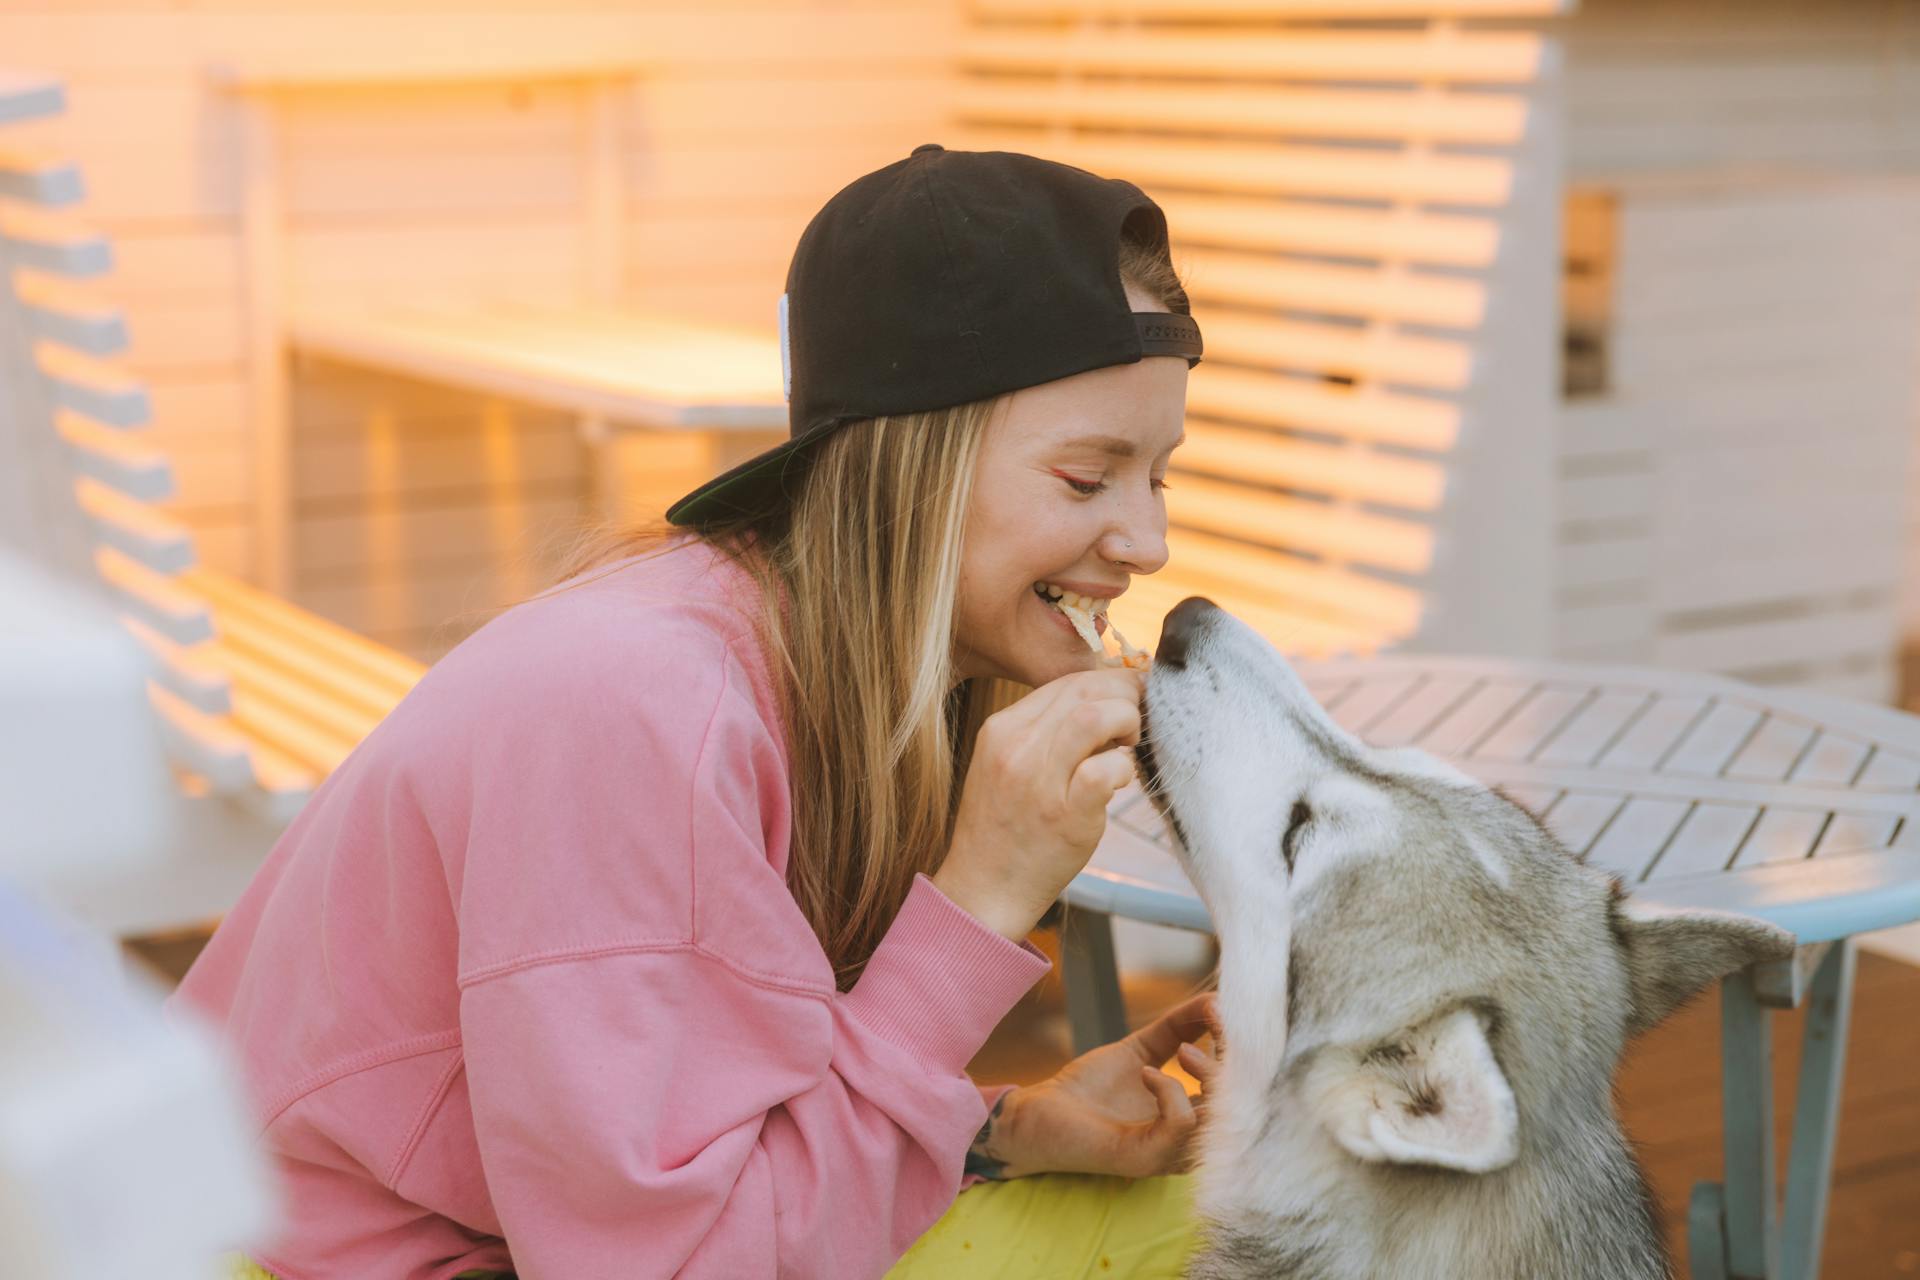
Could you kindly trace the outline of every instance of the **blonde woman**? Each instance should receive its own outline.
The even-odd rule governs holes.
[[[670,508],[674,528],[614,545],[557,589],[502,614],[445,657],[313,797],[185,980],[176,1002],[216,1018],[239,1053],[285,1192],[284,1227],[236,1266],[286,1280],[647,1277],[1177,1276],[1189,1246],[1186,1182],[1174,1170],[1196,1122],[1193,1105],[1159,1065],[1208,1030],[1204,997],[1030,1088],[976,1087],[964,1067],[1049,963],[1025,937],[1093,851],[1139,735],[1140,673],[1101,664],[1053,598],[1110,599],[1167,559],[1162,479],[1182,432],[1187,371],[1201,353],[1158,208],[1135,187],[1033,157],[929,147],[847,186],[814,218],[797,247],[781,308],[793,438]],[[992,681],[1033,689],[987,716]]]

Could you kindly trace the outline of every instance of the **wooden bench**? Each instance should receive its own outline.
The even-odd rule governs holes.
[[[284,593],[291,590],[292,436],[288,354],[321,356],[576,415],[593,459],[594,508],[613,514],[608,444],[616,430],[784,432],[787,422],[777,339],[772,328],[775,297],[768,296],[765,331],[749,331],[635,309],[623,300],[627,165],[622,121],[627,91],[647,69],[628,56],[568,58],[464,48],[453,50],[363,50],[349,60],[287,59],[208,67],[209,80],[233,102],[244,133],[242,227],[249,316],[249,393],[262,457],[256,529],[260,585]],[[355,95],[386,94],[397,112],[407,108],[395,91],[431,91],[453,85],[557,86],[580,95],[585,117],[578,283],[555,282],[545,302],[478,292],[461,282],[458,296],[337,296],[298,296],[286,285],[293,237],[286,206],[283,140],[287,103],[298,97],[312,110]]]
[[[8,375],[0,385],[0,431],[26,463],[9,478],[22,492],[7,508],[33,523],[47,560],[68,572],[98,575],[130,628],[155,660],[150,690],[176,764],[190,793],[231,796],[273,826],[290,820],[310,793],[419,679],[422,665],[222,573],[197,565],[190,530],[154,506],[173,491],[167,458],[138,439],[152,412],[145,389],[111,361],[127,342],[125,324],[80,284],[110,271],[110,245],[60,213],[82,197],[78,168],[46,157],[0,152],[0,366]],[[0,79],[0,122],[48,116],[61,109],[64,97],[55,81],[19,76]]]

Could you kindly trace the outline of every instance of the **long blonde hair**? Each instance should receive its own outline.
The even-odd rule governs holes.
[[[945,855],[970,750],[981,720],[1027,691],[1011,682],[953,678],[954,622],[965,528],[976,462],[989,424],[1006,396],[957,406],[848,423],[815,448],[793,504],[767,513],[701,526],[695,535],[752,573],[762,598],[756,623],[779,696],[789,762],[792,809],[788,885],[834,968],[840,990],[851,986],[894,919],[917,873],[935,871]],[[666,545],[689,531],[661,523],[599,532],[563,565],[561,580]],[[1127,237],[1121,243],[1121,277],[1169,306],[1186,295],[1164,249]]]

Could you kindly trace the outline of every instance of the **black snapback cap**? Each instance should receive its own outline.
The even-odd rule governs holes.
[[[1184,293],[1169,302],[1173,312],[1131,312],[1117,266],[1123,228],[1167,253],[1168,234],[1162,209],[1132,183],[1019,153],[951,151],[926,143],[904,159],[854,181],[829,200],[805,229],[793,255],[778,312],[791,439],[701,485],[667,509],[668,521],[685,526],[766,511],[791,500],[810,449],[849,421],[951,407],[1151,355],[1180,356],[1197,365],[1203,345]]]

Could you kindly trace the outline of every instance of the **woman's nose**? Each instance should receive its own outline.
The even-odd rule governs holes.
[[[1150,498],[1146,504],[1137,504],[1120,523],[1105,536],[1102,554],[1104,559],[1131,567],[1134,571],[1144,574],[1156,572],[1167,563],[1169,556],[1166,537],[1167,522],[1158,498]]]

